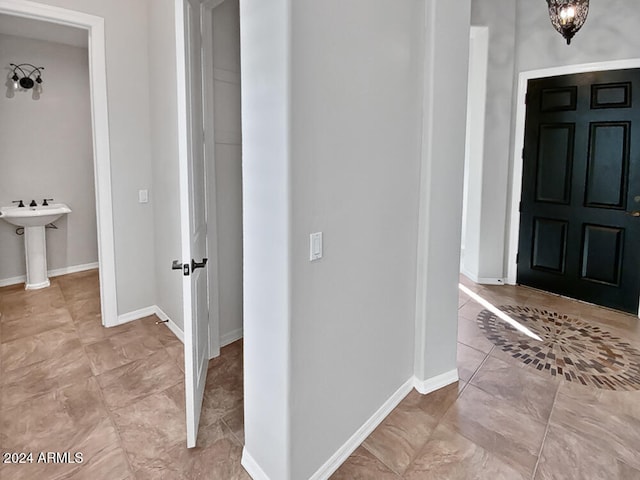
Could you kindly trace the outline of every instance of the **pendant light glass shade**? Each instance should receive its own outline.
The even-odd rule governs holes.
[[[585,22],[589,11],[589,0],[547,0],[550,20],[553,26],[566,40],[568,46],[574,35],[578,32]]]

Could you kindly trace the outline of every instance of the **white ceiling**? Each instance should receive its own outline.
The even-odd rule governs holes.
[[[86,48],[88,45],[88,34],[86,30],[57,24],[53,23],[14,16],[0,14],[0,34],[12,35],[22,37],[64,44],[73,46]]]

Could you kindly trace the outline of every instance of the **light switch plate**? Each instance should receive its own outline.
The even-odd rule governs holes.
[[[323,255],[323,236],[322,232],[318,232],[310,234],[310,261],[315,261],[321,259]]]

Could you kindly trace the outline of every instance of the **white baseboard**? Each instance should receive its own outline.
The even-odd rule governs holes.
[[[113,327],[153,315],[155,315],[161,320],[166,322],[164,323],[181,342],[184,343],[184,334],[182,330],[173,320],[169,318],[167,314],[162,309],[156,305],[147,307],[123,314],[118,316],[117,323],[108,327]]]
[[[99,268],[99,264],[95,261],[94,263],[84,264],[49,270],[47,271],[48,277],[53,277],[95,269]],[[0,287],[14,285],[26,282],[26,274],[21,276],[13,277],[4,279],[0,279]]]
[[[156,314],[156,310],[155,306],[151,306],[140,309],[134,311],[119,315],[116,324],[111,326],[116,326],[124,324],[136,320]]]
[[[427,394],[454,383],[459,380],[457,368],[452,370],[425,380],[420,380],[414,376],[413,381],[413,386],[420,394]]]
[[[167,322],[165,324],[184,345],[184,333],[182,329],[159,307],[156,305],[154,306],[155,310],[154,312],[158,317],[159,319]]]
[[[406,396],[411,391],[414,386],[414,380],[412,377],[400,387],[339,449],[310,477],[310,480],[324,480],[329,478],[382,422],[391,412]]]
[[[243,338],[243,327],[238,329],[234,330],[225,334],[221,335],[220,340],[220,346],[223,347],[232,343],[242,338]]]
[[[78,265],[62,268],[50,270],[48,272],[49,277],[54,277],[74,273],[90,270],[97,269],[99,268],[99,262],[94,262],[92,263]]]
[[[340,447],[308,480],[325,480],[329,478],[382,422],[388,415],[406,396],[414,387],[415,381],[413,377],[406,382]],[[270,480],[267,474],[262,470],[258,464],[244,447],[241,463],[253,480]]]
[[[479,284],[490,285],[505,285],[505,278],[493,277],[478,277],[477,275],[473,274],[464,268],[461,268],[460,272],[475,283]]]
[[[253,480],[271,480],[267,475],[261,468],[258,464],[248,452],[245,445],[242,452],[241,464]]]
[[[458,373],[455,369],[423,381],[413,377],[406,382],[357,430],[308,480],[325,480],[329,478],[382,422],[414,387],[420,394],[427,394],[458,381]],[[244,447],[241,464],[254,480],[271,480]]]

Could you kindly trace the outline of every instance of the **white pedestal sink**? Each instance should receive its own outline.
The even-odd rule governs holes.
[[[0,208],[0,218],[15,226],[24,227],[24,235],[27,278],[25,288],[29,290],[44,288],[50,285],[47,272],[45,226],[53,222],[72,211],[66,204],[57,203],[44,206],[27,207],[9,206]]]

